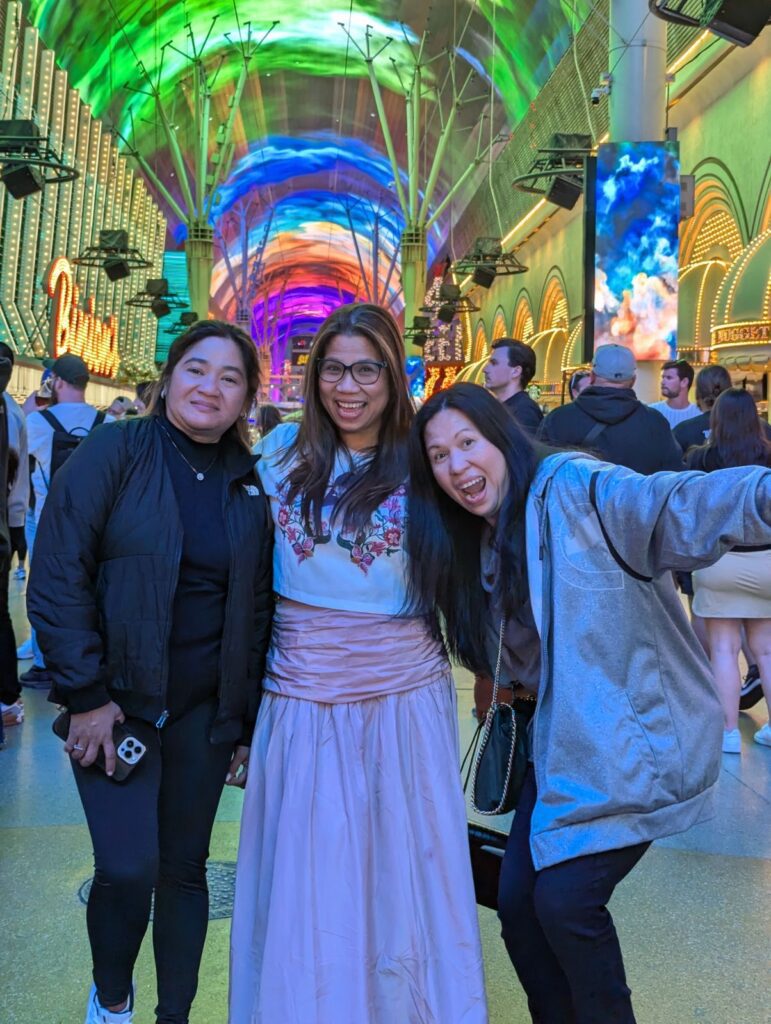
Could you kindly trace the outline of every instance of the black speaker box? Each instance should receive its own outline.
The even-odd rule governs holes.
[[[102,266],[109,279],[114,282],[125,278],[129,276],[131,271],[128,263],[122,259],[113,257],[105,260]]]
[[[29,149],[29,144],[33,141],[41,138],[40,128],[31,120],[15,119],[2,119],[0,123],[0,148],[6,153],[25,148]]]
[[[472,279],[475,284],[480,285],[485,289],[489,289],[495,280],[496,274],[496,269],[493,265],[480,264],[475,268]]]
[[[99,247],[105,249],[111,249],[124,251],[128,249],[128,232],[122,229],[108,229],[99,231]]]
[[[708,24],[710,30],[734,43],[743,46],[748,46],[755,40],[768,22],[771,15],[768,3],[764,0],[757,2],[750,0],[724,0]]]
[[[192,326],[198,319],[197,313],[193,311],[187,311],[180,314],[180,324],[186,327]]]
[[[13,164],[5,166],[0,174],[0,178],[11,196],[16,199],[21,199],[38,192],[42,191],[45,182],[42,172],[37,166],[26,164]]]
[[[440,307],[437,313],[437,317],[441,322],[449,324],[454,319],[456,312],[455,307],[450,304],[445,304]]]
[[[443,281],[440,287],[440,298],[447,301],[457,301],[460,297],[460,286],[450,281]]]
[[[158,319],[168,315],[170,312],[170,305],[161,298],[155,298],[152,303],[151,310],[154,316]]]
[[[569,210],[573,209],[582,193],[581,185],[569,178],[558,176],[554,179],[546,195],[547,199],[556,205]]]
[[[429,316],[417,315],[413,317],[413,326],[416,330],[423,331],[428,330],[431,325],[431,320]]]
[[[424,347],[427,341],[428,337],[427,333],[423,331],[419,331],[412,336],[411,340],[413,344],[417,347]]]
[[[146,283],[146,293],[152,296],[161,297],[167,295],[169,290],[168,280],[163,278],[158,279],[148,279]]]

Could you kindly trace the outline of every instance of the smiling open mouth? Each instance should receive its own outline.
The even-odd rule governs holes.
[[[486,489],[486,481],[483,476],[479,476],[459,486],[459,490],[467,501],[473,502],[479,499]]]
[[[365,407],[366,403],[362,401],[352,402],[344,402],[337,399],[335,403],[340,415],[344,418],[352,418],[359,414]]]

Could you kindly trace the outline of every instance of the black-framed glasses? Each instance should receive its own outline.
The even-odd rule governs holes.
[[[318,374],[321,380],[330,383],[336,383],[342,380],[346,372],[350,372],[353,379],[358,385],[374,385],[379,379],[382,371],[388,364],[382,361],[366,360],[357,361],[351,364],[346,364],[337,359],[329,358],[321,358],[317,364]]]

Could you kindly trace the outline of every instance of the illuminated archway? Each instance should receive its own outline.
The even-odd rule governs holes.
[[[515,305],[515,310],[512,325],[512,337],[529,344],[535,332],[531,300],[527,291],[523,290],[520,294]]]
[[[502,308],[498,307],[494,318],[492,330],[491,343],[501,338],[506,337],[508,333],[505,315]]]
[[[563,276],[556,266],[550,273],[543,290],[540,305],[538,321],[538,330],[530,343],[536,352],[538,378],[544,382],[555,382],[561,378],[563,354],[568,342],[569,328],[569,315]]]
[[[477,326],[472,347],[471,356],[468,362],[475,363],[485,358],[488,350],[487,335],[484,321],[480,320]]]

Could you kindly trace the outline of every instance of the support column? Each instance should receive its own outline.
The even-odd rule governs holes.
[[[427,239],[425,227],[420,226],[415,229],[407,229],[401,235],[401,256],[402,286],[405,305],[404,312],[404,321],[405,329],[411,328],[413,320],[425,298],[426,290],[427,260]],[[421,350],[414,346],[410,346],[411,350],[408,354],[421,354]]]
[[[613,75],[610,90],[610,141],[651,141],[664,139],[666,116],[666,22],[650,13],[647,0],[611,0],[609,24],[609,69]]]
[[[650,14],[647,0],[611,0],[609,22],[609,70],[613,76],[610,86],[610,142],[634,142],[664,140],[666,117],[666,22]],[[639,399],[648,403],[660,400],[660,377],[663,360],[639,362],[636,390]]]
[[[213,258],[213,230],[206,222],[196,218],[188,222],[188,235],[185,245],[187,260],[187,271],[191,308],[202,319],[208,319]]]

